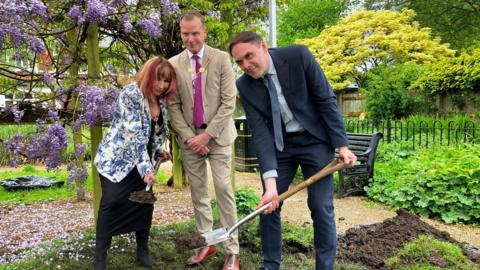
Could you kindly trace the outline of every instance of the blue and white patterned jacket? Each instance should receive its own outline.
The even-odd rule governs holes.
[[[153,161],[149,159],[147,148],[151,130],[151,120],[148,101],[135,82],[126,86],[121,90],[114,113],[112,122],[108,131],[100,144],[95,157],[94,163],[97,168],[98,172],[111,181],[117,183],[124,179],[129,172],[136,166],[142,178],[149,172],[154,172]],[[165,140],[167,129],[167,111],[164,103],[160,101],[160,107],[163,119],[163,124],[159,133],[154,135],[152,147],[153,153],[165,151],[163,145]]]

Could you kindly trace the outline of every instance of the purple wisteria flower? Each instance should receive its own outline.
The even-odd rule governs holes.
[[[67,164],[67,169],[69,173],[69,174],[66,181],[67,186],[75,182],[75,181],[84,182],[87,180],[88,176],[88,171],[86,167],[84,166],[78,167],[72,162]]]
[[[220,19],[220,15],[221,16],[219,11],[217,10],[206,10],[206,15],[213,18],[218,19]]]
[[[82,12],[79,6],[74,4],[68,13],[68,19],[71,21],[78,21],[82,16]]]
[[[128,34],[132,31],[133,27],[131,23],[129,21],[125,21],[124,24],[124,31],[127,35]]]
[[[86,144],[80,144],[76,146],[74,154],[77,156],[83,156],[85,154]]]
[[[84,120],[84,119],[80,117],[81,118],[76,119],[73,121],[71,123],[72,130],[76,132],[80,130],[82,126],[82,125],[87,124]]]
[[[54,169],[61,165],[61,156],[62,152],[67,146],[67,137],[66,132],[62,125],[58,121],[48,127],[45,131],[43,126],[37,126],[37,134],[30,137],[30,140],[27,146],[27,156],[29,160],[34,161],[44,161],[48,170]]]
[[[48,117],[52,119],[53,120],[58,120],[58,112],[56,111],[49,110],[48,113]]]
[[[40,28],[38,23],[31,18],[47,18],[46,7],[40,0],[2,0],[0,3],[0,47],[3,47],[4,43],[8,42],[17,50],[21,48],[21,46],[26,45],[34,52],[41,53],[45,51],[45,46],[41,40],[31,34]]]
[[[127,13],[120,17],[120,22],[124,23],[123,24],[124,29],[124,33],[128,34],[132,31],[133,27],[129,20],[129,14]]]
[[[31,23],[30,21],[30,25],[33,29],[37,30],[40,30],[41,27],[40,24],[34,21],[32,21]]]
[[[25,146],[24,142],[25,136],[22,134],[18,133],[18,134],[13,135],[10,140],[5,141],[3,144],[4,149],[10,152],[11,154],[9,162],[10,162],[10,166],[15,167],[17,167],[20,163],[21,159],[21,155]]]
[[[24,115],[24,110],[18,110],[18,107],[16,106],[12,106],[14,107],[10,108],[10,112],[13,114],[14,122],[18,124],[20,123],[21,119]]]
[[[64,55],[61,61],[61,64],[66,65],[70,64],[72,61],[72,59],[70,55]]]
[[[30,4],[29,2],[31,12],[33,15],[37,15],[43,17],[47,17],[46,8],[46,6],[41,2],[37,0],[29,0]]]
[[[87,180],[88,176],[88,172],[86,166],[85,167],[82,161],[83,161],[85,155],[85,151],[86,145],[84,144],[80,144],[76,146],[75,150],[72,154],[71,156],[71,160],[72,161],[67,164],[67,170],[69,171],[69,175],[67,179],[67,185],[69,185],[75,181],[84,182]],[[82,164],[81,166],[77,166],[77,162]]]
[[[87,2],[86,17],[87,22],[96,23],[103,21],[107,16],[108,14],[107,8],[104,3],[100,0],[90,0]]]
[[[111,65],[112,64],[109,64],[105,65],[105,71],[110,74],[114,76],[117,76],[118,74],[118,70]]]
[[[9,18],[7,17],[3,17],[6,16],[19,15],[24,16],[28,15],[28,8],[23,1],[11,0],[4,0],[0,2],[0,17],[5,18]]]
[[[85,123],[89,125],[100,125],[106,122],[110,122],[112,120],[114,107],[118,98],[119,92],[116,88],[112,87],[107,89],[103,89],[93,86],[81,85],[74,90],[79,93],[80,99],[80,104],[82,109],[82,113],[79,118],[79,123],[73,123],[77,125]]]
[[[144,19],[141,19],[139,23],[140,27],[142,27],[144,31],[146,31],[149,36],[154,39],[156,39],[160,37],[162,32],[162,25],[159,14],[157,13],[151,13],[148,18]]]
[[[53,87],[54,79],[54,77],[46,70],[43,76],[43,81],[51,87]]]
[[[170,1],[171,0],[162,0],[161,6],[162,8],[162,12],[161,10],[162,15],[176,15],[180,14],[180,9],[178,3]]]
[[[48,149],[48,155],[45,160],[47,168],[47,170],[56,168],[61,165],[61,156],[62,150],[67,147],[67,138],[65,130],[58,122],[49,127],[46,136],[50,137],[50,143]]]
[[[41,40],[35,37],[32,37],[29,41],[29,48],[34,52],[38,53],[42,53],[46,51],[46,50],[45,46]]]
[[[28,38],[21,32],[22,30],[17,26],[19,25],[14,25],[13,22],[8,22],[6,23],[0,22],[0,35],[2,42],[2,47],[7,37],[10,39],[10,42],[14,48],[18,48],[21,46],[22,42],[26,42],[26,38]]]
[[[264,0],[248,0],[247,2],[246,0],[246,4],[245,2],[247,8],[250,9],[258,8],[265,5],[266,4]]]

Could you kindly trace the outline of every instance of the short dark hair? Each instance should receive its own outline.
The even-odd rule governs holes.
[[[181,15],[180,19],[180,23],[183,20],[190,21],[196,18],[199,18],[202,24],[202,27],[206,26],[205,25],[205,21],[204,17],[199,11],[195,10],[191,10]]]
[[[263,40],[261,36],[253,32],[249,31],[245,31],[243,32],[237,33],[232,39],[230,42],[229,49],[230,54],[232,53],[232,49],[236,44],[243,43],[249,43],[259,45],[263,42]]]

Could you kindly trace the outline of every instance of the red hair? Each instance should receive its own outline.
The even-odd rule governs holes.
[[[176,90],[177,84],[176,74],[174,68],[168,60],[162,56],[157,56],[148,60],[141,68],[137,73],[134,78],[137,84],[149,101],[149,103],[153,103],[156,98],[153,92],[153,86],[154,82],[163,79],[170,81],[169,88],[162,94],[161,98],[167,101],[171,98]]]

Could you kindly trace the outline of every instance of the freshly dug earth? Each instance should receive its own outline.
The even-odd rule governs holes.
[[[206,246],[205,238],[198,234],[185,234],[187,235],[182,235],[175,238],[176,250],[179,252],[184,252]]]
[[[395,254],[405,244],[421,235],[430,235],[440,240],[458,244],[462,247],[465,255],[476,264],[480,264],[480,251],[473,247],[460,243],[454,239],[447,233],[438,230],[424,222],[418,217],[403,210],[399,210],[396,217],[390,218],[381,223],[363,226],[358,226],[347,230],[338,240],[337,259],[340,260],[349,261],[363,264],[370,269],[385,269],[384,261]],[[442,267],[443,261],[438,261],[437,266]],[[431,260],[433,264],[437,260]]]

